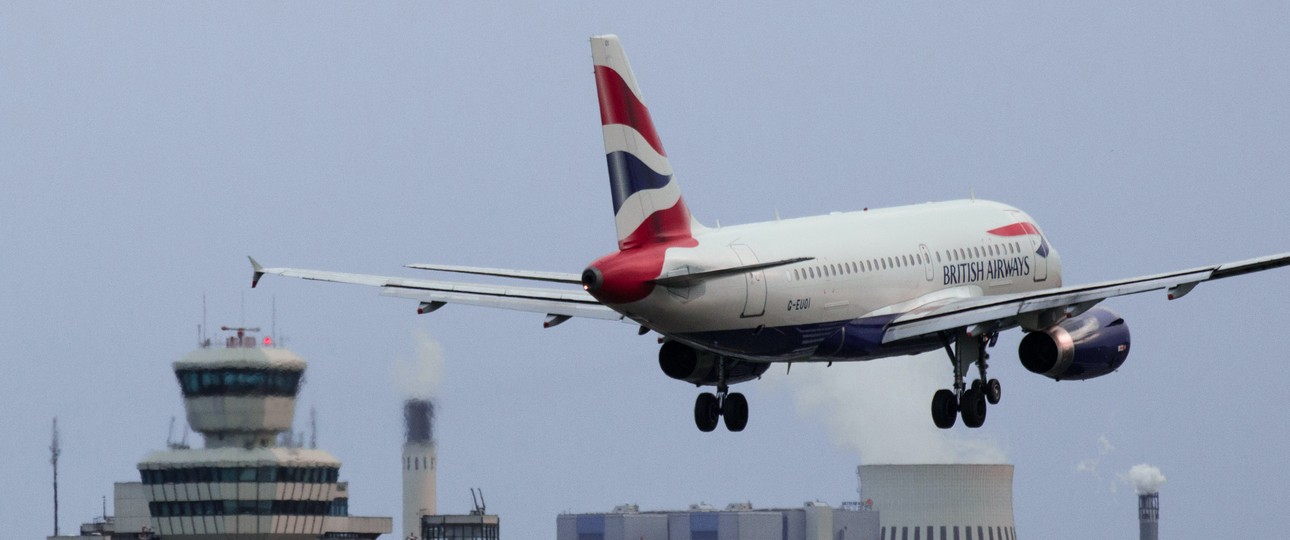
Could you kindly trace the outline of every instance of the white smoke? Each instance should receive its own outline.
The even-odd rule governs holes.
[[[1109,455],[1115,450],[1114,446],[1106,435],[1102,433],[1097,440],[1097,457],[1093,458],[1089,458],[1079,461],[1075,466],[1075,472],[1088,473],[1095,477],[1098,482],[1103,482],[1103,478],[1100,473],[1099,468],[1101,461]],[[1112,481],[1109,488],[1112,493],[1117,493],[1117,485]]]
[[[1161,485],[1166,481],[1165,477],[1157,467],[1147,464],[1139,464],[1130,468],[1125,478],[1127,482],[1134,486],[1138,494],[1157,493]]]
[[[926,354],[912,357],[899,357],[866,362],[849,362],[827,367],[823,364],[795,364],[787,376],[775,378],[776,384],[788,388],[801,415],[822,417],[838,444],[857,450],[861,464],[951,464],[958,463],[991,464],[1005,463],[1006,455],[993,441],[980,435],[972,436],[936,428],[930,416],[930,404],[933,393],[948,383],[951,371],[943,355]]]
[[[444,364],[444,353],[441,345],[422,329],[413,329],[412,334],[414,345],[414,355],[410,358],[400,356],[394,363],[395,388],[406,398],[429,399],[436,394],[443,376]]]

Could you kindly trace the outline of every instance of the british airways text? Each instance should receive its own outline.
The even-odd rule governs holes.
[[[1029,256],[1006,259],[996,259],[985,261],[971,261],[943,267],[943,281],[944,285],[961,284],[986,280],[1004,279],[1013,277],[1029,275],[1031,270]]]

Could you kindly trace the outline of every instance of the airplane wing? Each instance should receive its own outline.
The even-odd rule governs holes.
[[[1290,252],[1259,258],[1168,273],[1111,281],[1088,285],[1064,287],[1026,293],[965,298],[923,306],[903,314],[888,325],[883,337],[884,343],[966,327],[969,334],[1016,326],[1041,321],[1056,321],[1082,313],[1104,299],[1162,289],[1166,289],[1170,300],[1181,298],[1201,282],[1246,274],[1290,265]]]
[[[415,300],[419,301],[418,313],[430,313],[449,303],[489,307],[547,314],[544,326],[549,327],[562,323],[572,317],[592,318],[606,320],[622,320],[623,316],[600,303],[582,289],[556,289],[463,283],[293,268],[265,268],[249,256],[253,269],[253,288],[265,273],[305,279],[381,287],[381,295]]]

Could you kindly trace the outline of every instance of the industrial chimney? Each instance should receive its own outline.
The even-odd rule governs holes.
[[[403,538],[421,537],[421,515],[436,515],[436,445],[433,435],[434,407],[432,401],[420,399],[409,399],[404,404],[405,430],[406,437],[403,452]]]
[[[1158,540],[1159,500],[1159,496],[1158,492],[1154,492],[1139,495],[1139,511],[1140,533],[1140,540]]]
[[[1159,502],[1159,489],[1166,479],[1159,469],[1148,464],[1139,464],[1130,468],[1127,476],[1130,483],[1135,487],[1139,501],[1139,512],[1140,536],[1141,540],[1158,540]]]

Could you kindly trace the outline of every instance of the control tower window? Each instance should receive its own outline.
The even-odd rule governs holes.
[[[184,397],[219,396],[277,396],[290,397],[296,395],[300,385],[302,372],[296,371],[238,368],[227,368],[223,369],[183,369],[176,372]]]

